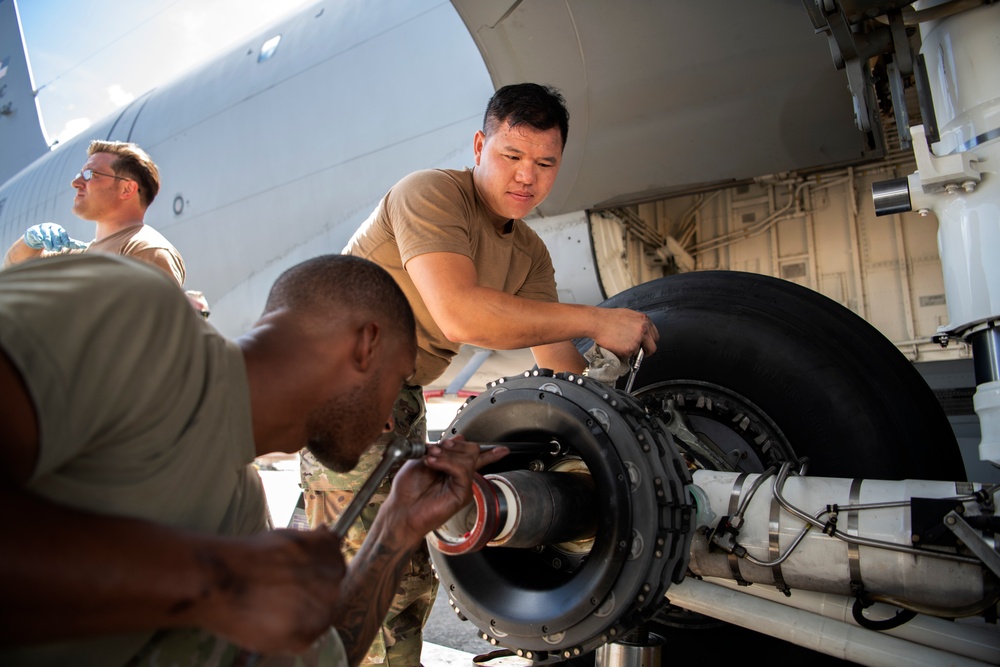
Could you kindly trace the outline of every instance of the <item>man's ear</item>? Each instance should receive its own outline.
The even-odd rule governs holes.
[[[354,350],[353,354],[354,358],[354,362],[359,371],[363,372],[367,372],[374,360],[374,356],[378,350],[381,338],[379,325],[374,322],[367,322],[356,330]]]
[[[123,186],[122,195],[122,199],[129,199],[138,195],[138,189],[139,187],[137,182],[130,180],[125,180],[121,181]]]
[[[474,149],[475,163],[477,166],[480,164],[482,153],[486,139],[483,130],[476,131],[474,138],[474,143],[473,147]]]

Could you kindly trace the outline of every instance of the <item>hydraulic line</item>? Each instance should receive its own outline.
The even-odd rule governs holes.
[[[792,505],[780,493],[788,474],[790,463],[786,462],[781,468],[775,481],[772,492],[775,499],[785,510],[809,524],[819,528],[832,537],[854,544],[868,546],[917,555],[973,564],[980,564],[979,559],[949,553],[903,546],[899,544],[849,535],[835,528],[830,522],[822,523]],[[881,503],[856,506],[838,505],[838,511],[853,511],[863,509],[868,509],[898,507],[909,507],[909,500],[886,503]]]
[[[911,545],[911,497],[942,503],[944,507],[964,505],[969,522],[986,525],[994,521],[993,486],[980,487],[950,482],[859,480],[789,476],[794,463],[782,464],[770,487],[751,476],[741,479],[737,473],[701,470],[694,472],[694,483],[699,487],[715,516],[700,528],[692,544],[689,568],[695,574],[772,585],[780,588],[810,590],[893,604],[898,607],[945,617],[958,617],[988,609],[997,598],[997,581],[981,561],[945,544],[919,548]],[[724,516],[737,484],[744,487],[732,516]],[[845,516],[850,517],[851,533],[836,523]],[[929,527],[924,515],[921,530],[933,530],[933,515]],[[812,515],[802,507],[816,508]]]

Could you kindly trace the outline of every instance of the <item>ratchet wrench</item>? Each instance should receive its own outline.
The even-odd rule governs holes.
[[[625,390],[626,393],[631,393],[635,379],[644,357],[644,352],[641,346],[635,357],[630,370],[628,379],[626,383]]]

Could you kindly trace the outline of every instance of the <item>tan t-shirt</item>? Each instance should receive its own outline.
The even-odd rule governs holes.
[[[103,514],[141,518],[176,527],[219,535],[245,535],[267,529],[267,511],[261,479],[251,465],[255,454],[246,371],[240,347],[220,335],[191,308],[182,292],[159,272],[131,259],[89,253],[26,262],[0,272],[0,344],[24,379],[39,420],[39,460],[25,489],[60,504]],[[121,665],[151,639],[151,633],[134,633],[83,641],[44,645],[11,652],[0,651],[0,664]],[[159,633],[157,642],[170,642],[170,633]]]
[[[422,170],[406,176],[391,189],[350,241],[344,252],[369,259],[383,267],[393,276],[408,298],[416,316],[418,341],[417,370],[413,383],[422,386],[441,376],[461,345],[446,338],[433,319],[404,267],[412,257],[431,252],[453,252],[470,258],[476,269],[480,285],[529,299],[550,302],[558,301],[552,262],[542,240],[521,220],[503,220],[490,211],[476,191],[472,169],[460,170]],[[497,232],[495,222],[505,223],[503,231]]]
[[[15,257],[25,252],[34,253],[28,256],[45,258],[92,252],[99,252],[130,257],[157,267],[172,277],[179,286],[183,286],[186,275],[186,269],[181,255],[164,236],[150,226],[143,224],[126,228],[99,241],[93,241],[86,248],[76,249],[68,249],[57,252],[29,249],[19,239],[9,248],[4,258],[3,267],[16,265]]]
[[[121,230],[99,241],[92,242],[84,252],[101,252],[130,257],[158,267],[172,277],[179,286],[183,286],[186,275],[186,269],[181,255],[167,239],[156,230],[148,225],[143,224]]]

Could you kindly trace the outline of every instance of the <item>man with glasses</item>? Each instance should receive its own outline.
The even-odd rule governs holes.
[[[4,260],[5,267],[36,257],[86,252],[101,252],[125,256],[154,265],[164,271],[181,287],[185,278],[185,266],[181,255],[164,236],[144,222],[145,212],[159,191],[159,170],[146,152],[133,143],[94,140],[89,144],[87,161],[71,183],[76,191],[72,208],[77,217],[97,223],[95,239],[88,244],[70,238],[65,229],[56,223],[47,222],[32,226],[10,247]]]

